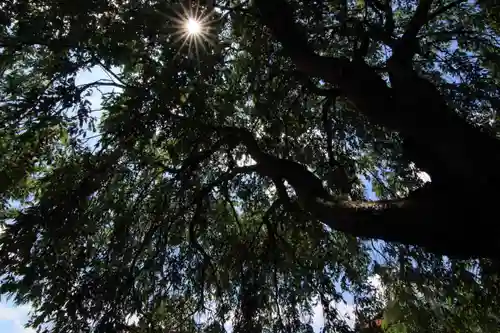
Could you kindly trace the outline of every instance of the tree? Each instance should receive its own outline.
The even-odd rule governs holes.
[[[496,111],[499,105],[497,22],[488,3],[430,1],[235,1],[199,2],[95,0],[91,1],[17,0],[2,3],[0,39],[1,208],[4,227],[0,244],[1,292],[13,294],[18,302],[32,302],[34,309],[33,325],[47,324],[46,331],[174,331],[219,330],[231,316],[236,332],[311,331],[299,318],[318,302],[324,308],[326,331],[350,331],[333,306],[343,298],[341,290],[353,295],[359,318],[373,316],[383,308],[368,279],[374,274],[374,252],[379,251],[393,278],[386,281],[393,293],[416,301],[405,307],[408,331],[428,330],[424,320],[410,320],[410,313],[424,313],[451,324],[439,330],[474,322],[465,329],[485,330],[498,322],[498,227],[489,220],[496,215],[496,196],[488,194],[500,185]],[[97,111],[91,106],[89,94],[104,87],[112,88]],[[433,300],[419,297],[429,287],[448,306],[436,316]],[[202,24],[200,35],[183,34],[188,16],[195,16]],[[97,67],[107,76],[79,84],[78,74]],[[379,201],[366,200],[366,179],[372,183]],[[418,172],[426,171],[433,181],[423,184]],[[138,325],[126,320],[132,315],[140,318]],[[193,321],[194,314],[203,314],[202,323]],[[374,247],[369,239],[379,239],[383,245]],[[470,273],[474,277],[468,283],[461,281]],[[408,275],[416,270],[417,283]]]

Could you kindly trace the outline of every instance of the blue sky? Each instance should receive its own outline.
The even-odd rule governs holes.
[[[8,301],[3,297],[0,303],[0,333],[33,333],[36,331],[29,328],[25,328],[24,325],[28,320],[29,306],[25,305],[16,307],[12,302]]]

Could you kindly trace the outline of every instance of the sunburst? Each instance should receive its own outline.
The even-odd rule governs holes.
[[[199,34],[201,31],[202,30],[201,27],[200,23],[195,19],[191,18],[189,18],[186,24],[187,25],[186,29],[187,27],[188,34],[193,35]]]
[[[181,6],[181,11],[175,11],[176,16],[170,18],[174,23],[174,31],[173,33],[175,42],[182,42],[179,51],[187,45],[188,49],[188,54],[192,55],[193,47],[198,57],[200,47],[205,51],[205,45],[208,44],[213,45],[214,37],[212,33],[212,27],[214,22],[211,18],[213,14],[198,6],[192,5],[188,7]]]

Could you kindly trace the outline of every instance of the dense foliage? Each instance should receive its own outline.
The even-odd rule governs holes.
[[[228,321],[235,332],[310,332],[313,308],[323,308],[325,332],[348,332],[363,327],[346,321],[336,308],[345,298],[355,309],[356,323],[363,323],[383,311],[383,329],[390,332],[494,332],[500,327],[497,227],[493,226],[500,164],[498,141],[500,95],[498,10],[493,1],[398,0],[330,1],[248,1],[182,2],[163,0],[4,0],[0,2],[0,258],[1,292],[13,296],[17,302],[33,305],[32,325],[48,332],[221,332]],[[191,14],[202,18],[202,36],[183,36],[184,23]],[[83,84],[78,76],[88,71],[105,73]],[[90,103],[92,95],[106,88],[100,108]],[[371,282],[376,274],[384,284],[382,294]],[[433,181],[424,185],[421,170],[427,171]]]

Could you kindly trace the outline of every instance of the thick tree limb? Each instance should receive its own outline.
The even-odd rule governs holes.
[[[483,256],[500,257],[500,250],[496,237],[497,227],[488,223],[488,214],[495,214],[493,198],[479,198],[480,193],[495,190],[500,184],[500,145],[498,141],[470,125],[448,107],[434,85],[417,75],[412,68],[394,61],[388,63],[391,76],[391,88],[367,65],[361,61],[352,62],[347,59],[322,57],[314,53],[301,26],[294,21],[293,12],[285,0],[255,0],[262,22],[267,26],[300,71],[310,76],[318,77],[336,86],[357,108],[374,122],[399,132],[407,143],[406,148],[417,165],[430,173],[433,182],[423,195],[395,202],[371,203],[350,203],[336,202],[318,188],[317,182],[307,178],[308,169],[296,167],[278,175],[276,166],[279,161],[273,160],[274,170],[266,172],[285,178],[303,198],[308,198],[307,210],[333,228],[356,235],[423,246],[435,252],[466,257]],[[422,0],[420,7],[406,33],[407,38],[415,36],[427,19],[430,0]],[[265,168],[272,159],[256,150],[255,159]],[[464,216],[474,216],[475,227],[468,227]],[[476,238],[482,239],[480,246],[469,242]],[[474,199],[464,199],[464,193],[473,193]]]
[[[260,156],[268,160],[261,160],[258,171],[262,174],[285,179],[295,190],[304,209],[314,217],[336,230],[348,233],[358,237],[373,238],[410,245],[419,245],[433,252],[461,258],[480,257],[480,256],[495,257],[500,256],[500,245],[496,240],[496,234],[483,235],[483,230],[466,228],[460,227],[468,225],[464,220],[467,209],[473,203],[463,200],[452,201],[444,199],[431,188],[427,189],[420,196],[410,195],[408,198],[374,202],[337,200],[326,192],[321,185],[321,181],[304,167],[297,163],[285,160],[279,160],[272,156]],[[480,245],[470,241],[477,237],[482,237],[483,241]],[[488,217],[484,214],[480,214],[484,218]]]
[[[390,242],[421,246],[432,252],[465,259],[473,257],[486,257],[495,258],[500,257],[500,244],[497,240],[496,228],[492,228],[491,233],[484,234],[484,224],[479,223],[474,229],[467,227],[467,207],[478,204],[464,200],[447,200],[437,193],[430,187],[418,196],[414,194],[407,198],[374,202],[338,200],[331,196],[322,188],[320,180],[304,167],[292,161],[278,160],[270,155],[271,161],[264,161],[259,167],[259,173],[266,175],[270,175],[284,179],[294,188],[305,211],[335,230],[344,232],[358,237],[379,239]],[[475,218],[489,218],[484,212],[475,216]],[[476,239],[481,239],[480,245],[472,241]]]
[[[399,39],[393,52],[397,57],[402,58],[406,61],[411,61],[411,59],[415,53],[418,47],[417,35],[420,30],[428,21],[429,13],[433,0],[420,0],[415,12],[406,29],[402,37]]]
[[[448,198],[446,193],[441,193],[429,185],[410,194],[407,198],[374,202],[370,201],[355,201],[339,200],[329,194],[324,188],[320,179],[302,165],[293,161],[278,158],[261,151],[256,140],[251,133],[244,129],[225,127],[219,131],[231,136],[234,143],[244,145],[258,164],[249,169],[276,180],[280,179],[285,180],[293,187],[304,210],[333,229],[351,234],[358,237],[373,238],[410,245],[418,245],[436,253],[462,258],[481,257],[500,257],[500,243],[496,242],[496,233],[484,235],[481,226],[485,227],[484,223],[478,223],[475,229],[467,228],[467,213],[470,207],[486,208],[486,204],[466,198]],[[485,209],[476,213],[475,218],[484,219],[489,218]],[[480,237],[484,240],[480,245],[470,241]],[[286,201],[288,199],[283,192],[281,199]]]
[[[470,221],[465,220],[466,209],[456,205],[468,204],[460,200],[452,204],[446,201],[432,201],[428,199],[422,201],[406,198],[407,199],[373,202],[330,202],[319,199],[309,202],[308,209],[312,215],[322,221],[333,229],[351,234],[358,237],[373,238],[410,245],[419,245],[432,252],[458,258],[465,259],[481,257],[500,258],[500,244],[498,240],[498,228],[494,227],[489,230],[484,229],[485,225],[480,223],[476,226],[466,227]],[[483,213],[481,218],[488,218]]]
[[[231,179],[239,173],[256,172],[273,180],[281,191],[280,198],[287,201],[286,191],[278,185],[285,179],[294,189],[305,212],[334,229],[359,237],[380,239],[385,241],[422,246],[433,252],[461,258],[487,257],[500,259],[500,244],[497,240],[498,226],[489,223],[489,216],[495,212],[494,199],[479,196],[467,197],[459,183],[451,189],[443,190],[432,185],[416,190],[406,198],[374,202],[368,201],[353,201],[339,200],[329,194],[324,188],[321,180],[304,166],[293,161],[278,158],[261,150],[257,141],[249,130],[229,126],[219,127],[203,123],[196,123],[199,128],[219,135],[222,141],[233,147],[243,145],[258,164],[233,169],[205,188],[205,192],[220,183]],[[184,117],[171,115],[179,120]],[[470,227],[471,219],[475,224]]]
[[[413,57],[419,50],[418,40],[417,36],[422,28],[429,22],[433,20],[441,14],[465,1],[466,0],[457,0],[437,9],[437,10],[431,13],[430,10],[433,0],[420,0],[415,12],[406,29],[402,37],[395,44],[393,48],[393,54],[392,58],[397,58],[399,63],[405,63],[406,66],[411,66],[411,62]]]
[[[413,141],[412,145],[415,149],[413,158],[418,165],[429,171],[433,180],[445,179],[449,182],[460,182],[476,190],[483,190],[500,184],[500,178],[495,170],[500,168],[500,143],[468,124],[453,111],[448,108],[443,98],[431,83],[417,76],[413,71],[403,67],[391,64],[391,73],[396,79],[391,89],[375,71],[363,62],[352,62],[344,58],[331,58],[318,56],[313,51],[301,26],[294,21],[293,12],[285,0],[266,1],[256,0],[255,4],[259,10],[261,20],[281,43],[286,53],[294,62],[299,70],[310,76],[318,77],[338,87],[356,107],[373,121],[401,133],[403,137]],[[484,154],[476,147],[486,147],[490,154]],[[422,2],[421,13],[430,5],[426,2]],[[419,29],[411,28],[407,35],[412,36]],[[422,21],[415,19],[415,27]],[[417,18],[425,15],[420,14]]]

